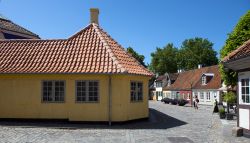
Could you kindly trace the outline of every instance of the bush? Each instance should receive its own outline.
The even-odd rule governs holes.
[[[166,104],[167,104],[171,103],[172,99],[168,98],[164,98],[162,101]]]
[[[178,99],[173,99],[173,101],[172,99],[170,103],[173,105],[177,105],[178,103]]]
[[[178,104],[179,106],[183,106],[187,104],[189,102],[187,100],[181,99],[179,101],[178,99]]]
[[[236,103],[237,99],[236,95],[234,94],[236,93],[231,92],[229,92],[225,94],[223,98],[224,101],[231,104],[232,103]]]
[[[225,114],[225,110],[226,109],[222,108],[220,109],[219,110],[220,115],[221,114]]]
[[[223,108],[219,109],[219,113],[220,119],[224,119],[226,117],[225,110],[226,109]]]

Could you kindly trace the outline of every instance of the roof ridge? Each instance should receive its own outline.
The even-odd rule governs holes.
[[[13,23],[16,27],[17,26],[21,29],[22,29],[27,32],[29,33],[24,33],[31,36],[34,36],[40,38],[39,35],[38,35],[23,27],[17,24],[12,21],[9,22]]]
[[[0,39],[0,42],[35,42],[40,41],[38,42],[47,41],[66,41],[69,39]]]
[[[102,30],[102,32],[106,34],[109,38],[119,46],[122,51],[126,53],[129,57],[130,58],[135,62],[142,68],[145,70],[149,71],[150,72],[152,73],[150,74],[154,74],[145,67],[136,59],[132,56],[133,55],[127,52],[129,51],[126,50],[115,40],[106,32]]]
[[[94,26],[92,24],[88,24],[88,25],[79,31],[70,36],[67,40],[70,40],[76,37],[80,34],[85,31],[89,28],[91,27],[89,26]]]
[[[127,73],[128,72],[119,61],[115,54],[113,52],[107,41],[105,39],[101,33],[99,28],[97,24],[92,23],[94,29],[100,39],[107,51],[110,55],[110,57],[113,61],[116,65],[117,63],[118,68],[122,69],[121,70],[121,72]]]

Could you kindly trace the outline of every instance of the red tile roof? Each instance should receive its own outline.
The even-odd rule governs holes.
[[[214,66],[206,67],[198,69],[186,71],[179,73],[179,74],[176,80],[172,85],[164,87],[164,90],[191,90],[191,83],[192,85],[192,89],[217,89],[221,87],[221,79],[218,67],[217,65]],[[205,85],[202,85],[201,82],[201,78],[204,73],[214,73],[214,77]]]
[[[209,81],[208,82],[206,85],[202,85],[201,76],[202,76],[201,74],[200,78],[194,86],[193,89],[219,89],[222,85],[222,81],[221,76],[219,71],[219,67],[217,65],[215,66],[206,67],[205,69],[206,71],[204,72],[208,73],[212,73],[214,74],[213,78]]]
[[[8,19],[4,18],[0,15],[0,31],[3,30],[11,31],[12,32],[16,32],[21,34],[26,35],[35,39],[39,39],[39,36],[28,30],[14,23]]]
[[[249,40],[245,42],[245,43],[235,50],[230,53],[230,54],[225,57],[224,57],[222,61],[225,62],[232,60],[234,60],[242,58],[248,56],[250,56],[250,38]]]
[[[31,40],[33,39],[25,40],[0,40],[0,73],[101,73],[124,74],[136,74],[141,75],[152,76],[153,74],[147,69],[143,66],[134,58],[129,54],[113,39],[96,24],[92,23],[82,30],[68,39],[50,40]]]

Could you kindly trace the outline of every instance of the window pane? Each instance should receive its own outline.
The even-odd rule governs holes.
[[[245,87],[242,87],[242,91],[241,89],[243,95],[244,93],[245,95]]]
[[[45,101],[52,101],[52,81],[44,81],[43,84],[43,89],[42,87],[43,91],[42,100]]]
[[[245,79],[241,79],[241,86],[245,86]]]
[[[245,104],[245,95],[242,95],[242,100]]]
[[[64,101],[64,82],[62,81],[55,81],[55,85],[54,90],[55,88],[55,94],[54,92],[55,96],[54,99],[55,97],[54,101]]]
[[[249,86],[249,79],[245,79],[245,83],[246,81],[245,85],[248,86]]]
[[[86,101],[86,82],[84,81],[77,81],[76,84],[77,87],[76,88],[77,91],[76,92],[77,96],[76,94],[76,101]]]
[[[249,100],[249,95],[246,95],[246,103],[250,103]]]
[[[52,81],[48,81],[47,83],[48,85],[46,86],[51,86],[52,88]]]

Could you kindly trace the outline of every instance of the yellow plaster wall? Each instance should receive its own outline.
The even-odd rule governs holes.
[[[55,119],[68,119],[71,121],[108,121],[108,97],[109,75],[43,75],[35,74],[33,75],[0,75],[0,118],[32,118]],[[135,119],[148,117],[148,77],[128,75],[112,75],[112,121],[123,121]],[[100,85],[99,90],[99,103],[75,103],[75,80],[98,80]],[[41,103],[41,87],[42,80],[64,80],[66,84],[65,89],[65,102],[61,103]],[[130,102],[130,81],[143,81],[143,102],[138,102],[134,103]]]

